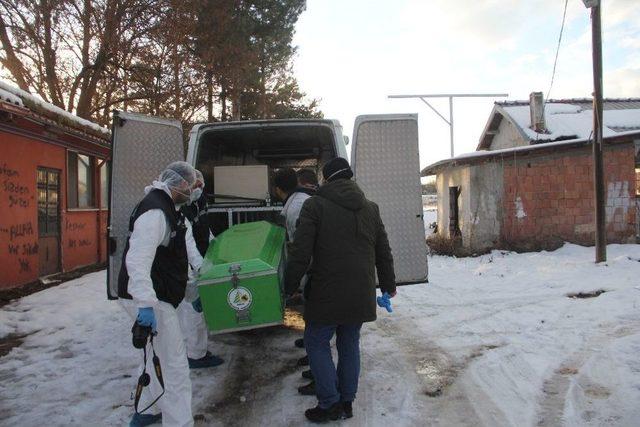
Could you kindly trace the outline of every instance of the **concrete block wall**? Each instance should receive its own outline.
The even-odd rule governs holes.
[[[501,235],[502,241],[514,243],[521,242],[542,243],[561,240],[583,244],[593,244],[595,207],[594,200],[592,159],[590,146],[579,149],[551,154],[521,157],[505,162],[504,169],[503,227]],[[626,242],[634,238],[636,226],[635,173],[635,152],[631,143],[606,147],[604,156],[607,242]]]

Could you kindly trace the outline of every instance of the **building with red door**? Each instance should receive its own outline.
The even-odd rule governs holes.
[[[64,111],[0,80],[0,289],[12,288],[36,281],[41,277],[99,263],[106,262],[106,237],[109,178],[110,131]]]

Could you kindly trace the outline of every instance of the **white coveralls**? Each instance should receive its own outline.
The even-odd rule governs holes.
[[[191,303],[198,298],[197,290],[191,298],[185,296],[185,298],[178,307],[178,317],[187,349],[187,357],[190,359],[201,359],[207,355],[207,348],[209,341],[209,331],[204,320],[204,315],[196,311]],[[190,277],[190,280],[195,280],[195,277]],[[191,285],[195,288],[195,283]]]
[[[186,346],[186,354],[189,359],[200,359],[206,356],[208,348],[208,330],[204,318],[203,313],[197,312],[193,307],[191,303],[183,300],[178,307],[177,310],[180,325],[183,332]]]
[[[185,299],[180,304],[177,310],[180,323],[185,339],[187,356],[191,359],[200,359],[206,356],[208,345],[208,329],[205,322],[203,313],[196,312],[191,302],[198,298],[197,291],[192,295],[185,295]],[[193,269],[190,272],[190,280],[196,280],[193,276]],[[215,238],[210,232],[209,242]],[[191,289],[193,292],[195,289]]]
[[[158,245],[167,246],[170,240],[170,227],[163,212],[157,208],[143,213],[134,223],[134,228],[129,240],[129,250],[126,257],[126,264],[129,277],[128,290],[133,299],[133,304],[124,304],[128,312],[135,320],[138,308],[152,307],[157,321],[157,334],[153,340],[156,353],[160,361],[165,387],[165,394],[146,413],[152,414],[162,412],[162,425],[171,427],[194,426],[191,405],[192,393],[184,339],[181,330],[176,309],[171,304],[157,300],[150,274],[152,265]],[[151,378],[150,386],[145,388],[140,400],[139,409],[143,409],[162,393],[162,389],[153,370],[151,347],[147,347],[147,371]],[[186,244],[189,263],[194,270],[199,270],[203,260],[196,247],[190,225],[187,220]],[[162,189],[170,195],[168,188],[161,183],[154,181],[154,185],[146,188],[145,194],[154,189]]]
[[[293,242],[297,223],[304,202],[312,196],[305,193],[299,192],[293,192],[287,200],[281,212],[281,214],[285,219],[286,228],[289,240]]]
[[[285,224],[287,232],[288,240],[292,242],[293,241],[298,219],[303,205],[306,200],[312,196],[302,192],[295,192],[291,194],[280,213],[285,219]],[[303,292],[309,277],[306,275],[301,279],[300,290]]]

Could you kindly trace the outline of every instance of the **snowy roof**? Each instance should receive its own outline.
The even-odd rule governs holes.
[[[548,100],[544,111],[546,132],[535,132],[530,125],[530,109],[528,101],[522,101],[500,102],[496,103],[480,140],[478,150],[488,149],[502,119],[507,119],[516,127],[523,140],[533,144],[544,142],[589,138],[592,133],[593,125],[592,105],[591,100],[581,99],[574,100]],[[604,137],[614,136],[622,132],[640,129],[640,98],[630,98],[628,99],[608,99],[604,101],[603,133]]]
[[[591,137],[584,138],[572,139],[560,141],[544,142],[535,144],[495,150],[480,150],[459,155],[455,157],[439,161],[425,167],[421,172],[421,176],[427,176],[437,174],[443,167],[468,164],[476,160],[480,160],[495,157],[503,157],[509,155],[515,155],[519,153],[525,153],[547,149],[569,148],[579,146],[583,146],[591,142]],[[604,138],[604,142],[612,142],[627,137],[640,137],[640,130],[635,130],[620,132]]]
[[[24,106],[21,98],[13,93],[4,89],[0,88],[0,102],[4,102],[12,104],[17,106],[22,107]]]
[[[571,139],[589,138],[593,130],[593,110],[585,110],[578,106],[570,104],[563,104],[547,103],[544,110],[545,116],[545,126],[549,132],[539,133],[530,128],[530,106],[515,106],[503,107],[503,109],[515,122],[531,141],[553,141],[565,137],[574,137]],[[627,110],[608,110],[603,112],[603,137],[612,136],[618,133],[609,126],[635,129],[640,128],[640,109],[631,109]]]
[[[79,117],[56,106],[43,100],[39,97],[31,94],[12,85],[0,79],[0,102],[4,101],[12,104],[26,107],[34,113],[44,116],[57,122],[58,124],[80,130],[90,134],[104,139],[110,137],[110,130],[90,121]]]
[[[603,109],[606,110],[631,109],[640,109],[640,98],[607,98],[603,100]],[[546,103],[561,104],[570,104],[579,106],[583,109],[593,109],[593,98],[567,98],[565,99],[549,99]],[[498,101],[494,103],[504,107],[511,106],[529,106],[529,100],[524,101],[520,100],[513,100],[511,101]]]

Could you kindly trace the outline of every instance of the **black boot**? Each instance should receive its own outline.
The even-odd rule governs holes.
[[[343,418],[346,419],[352,418],[353,416],[352,402],[342,402],[343,414]]]
[[[306,379],[313,380],[314,380],[314,378],[311,370],[306,370],[302,372],[301,376]]]
[[[315,381],[311,381],[310,383],[304,386],[302,386],[298,388],[298,392],[303,395],[311,396],[315,396],[316,392]]]
[[[308,420],[315,423],[323,423],[329,421],[334,421],[342,418],[343,414],[342,404],[339,402],[327,409],[323,409],[318,406],[314,408],[309,409],[305,411],[305,415]]]
[[[295,347],[300,348],[304,348],[304,339],[302,338],[298,339],[296,339],[294,343]]]
[[[297,364],[299,366],[308,366],[309,364],[309,360],[308,356],[301,357],[303,358],[298,359]]]

